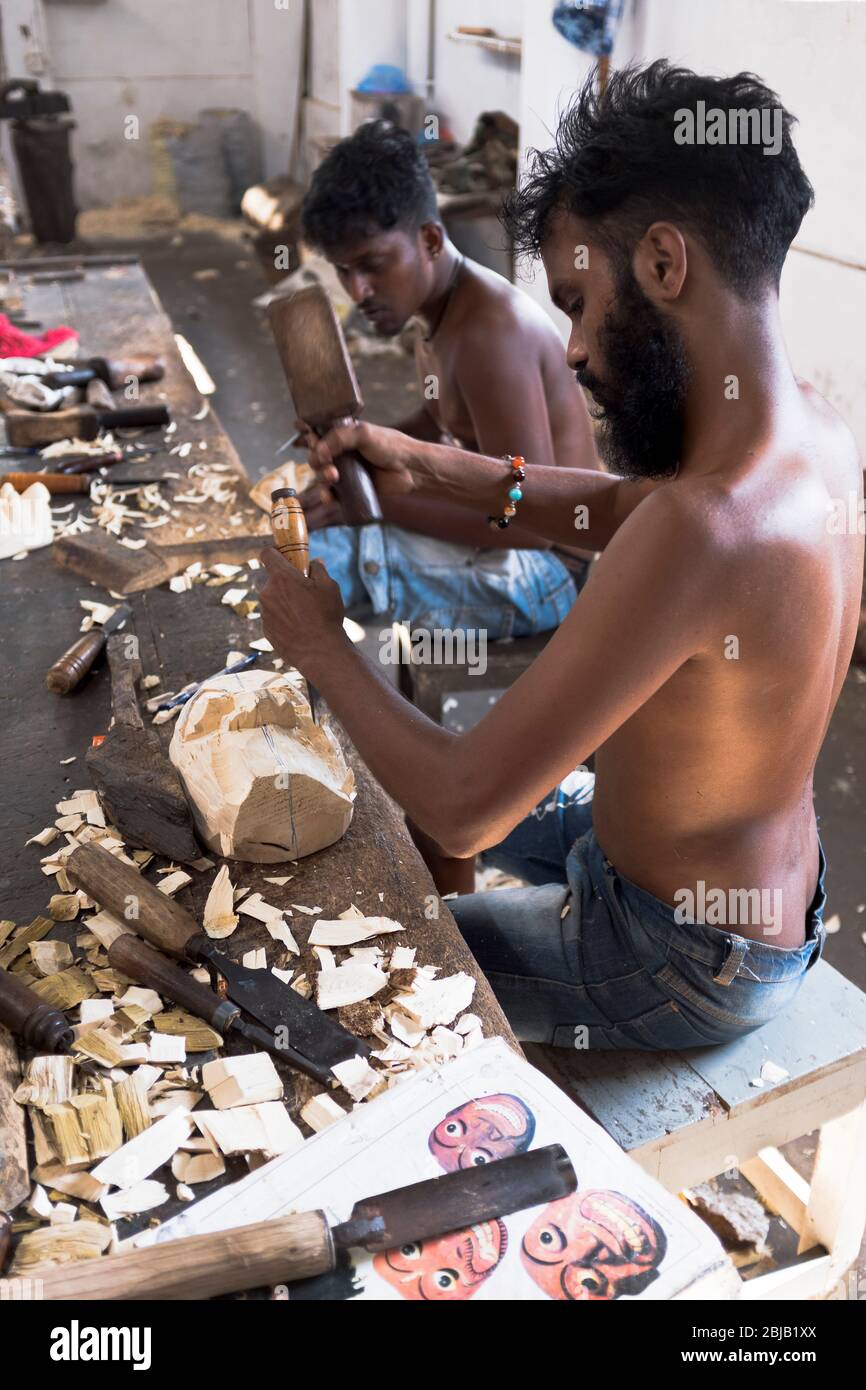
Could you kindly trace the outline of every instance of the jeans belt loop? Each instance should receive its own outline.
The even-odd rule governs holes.
[[[748,940],[737,936],[730,936],[729,941],[729,950],[725,960],[717,975],[713,977],[713,982],[723,986],[730,986],[737,974],[740,966],[744,960],[748,947]]]

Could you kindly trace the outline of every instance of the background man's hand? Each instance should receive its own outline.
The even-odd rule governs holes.
[[[332,489],[315,484],[298,495],[303,509],[309,533],[325,528],[346,524],[343,510]]]
[[[357,451],[373,469],[376,489],[379,493],[403,494],[413,491],[415,484],[410,467],[414,441],[399,431],[366,423],[355,423],[334,427],[323,438],[316,440],[311,449],[309,461],[323,484],[331,485],[339,483],[339,477],[334,461],[343,453]]]

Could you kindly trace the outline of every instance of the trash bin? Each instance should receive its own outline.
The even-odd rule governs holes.
[[[66,117],[46,116],[12,121],[12,140],[33,234],[38,243],[67,243],[75,240],[77,210],[74,193],[70,137],[76,122]]]

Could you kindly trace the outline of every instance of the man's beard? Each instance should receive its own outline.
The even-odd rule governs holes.
[[[677,327],[662,316],[642,291],[629,265],[623,269],[616,284],[614,305],[605,317],[599,336],[601,353],[606,369],[603,381],[584,369],[576,371],[578,382],[594,395],[600,411],[599,449],[610,471],[632,479],[671,477],[676,472],[681,456],[684,408],[690,372],[684,341]]]

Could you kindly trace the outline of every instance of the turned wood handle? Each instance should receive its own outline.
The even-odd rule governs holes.
[[[73,690],[92,666],[102,650],[105,642],[105,636],[102,630],[94,628],[73,644],[49,670],[46,675],[46,687],[53,692],[64,695]]]
[[[75,850],[66,863],[67,874],[93,899],[123,924],[158,948],[173,956],[184,957],[188,941],[201,931],[194,918],[179,905],[160,891],[137,871],[94,843],[86,843]]]
[[[382,520],[383,513],[371,476],[360,454],[351,451],[334,459],[339,477],[336,492],[348,525],[361,526]]]
[[[92,481],[85,475],[27,473],[7,473],[0,478],[0,483],[9,483],[18,493],[23,493],[35,482],[42,483],[51,494],[72,493],[88,494]]]
[[[309,570],[309,541],[307,523],[301,503],[293,489],[277,489],[272,494],[271,525],[275,546],[300,573],[307,577]]]
[[[182,968],[133,935],[124,934],[111,943],[108,952],[109,966],[134,980],[138,984],[155,990],[222,1033],[227,1030],[240,1011],[238,1007],[195,979]]]
[[[252,1288],[294,1281],[323,1273],[335,1267],[333,1239],[323,1212],[315,1211],[278,1218],[222,1232],[177,1239],[127,1254],[90,1259],[76,1264],[34,1271],[32,1277],[41,1282],[41,1296],[46,1300],[90,1300],[204,1299]],[[0,1301],[3,1296],[3,1281],[0,1281]]]

